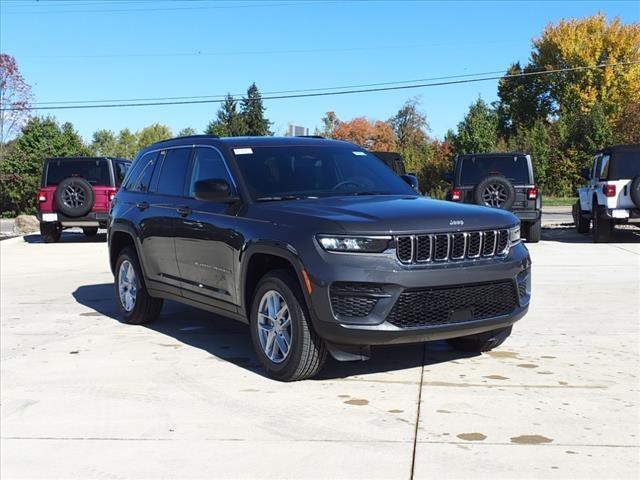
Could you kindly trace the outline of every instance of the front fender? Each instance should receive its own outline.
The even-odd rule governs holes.
[[[590,212],[591,208],[591,200],[589,196],[589,189],[585,187],[577,189],[577,191],[580,203],[580,207],[582,211]]]

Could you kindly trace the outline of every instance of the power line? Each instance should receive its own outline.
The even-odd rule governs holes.
[[[603,64],[591,66],[564,68],[534,72],[525,72],[517,74],[511,74],[478,78],[471,78],[436,82],[405,85],[385,86],[361,89],[352,89],[336,91],[325,91],[310,93],[300,93],[277,95],[266,95],[261,97],[262,100],[274,100],[342,95],[412,89],[458,84],[462,84],[510,78],[519,78],[597,69],[620,66],[626,66],[640,64],[640,60],[632,62],[623,62],[611,64]],[[201,99],[202,100],[167,101],[132,103],[116,103],[97,105],[74,105],[39,107],[32,108],[29,110],[52,110],[85,109],[112,108],[176,105],[222,103],[225,99]],[[9,111],[26,110],[20,108],[7,108],[0,111]]]

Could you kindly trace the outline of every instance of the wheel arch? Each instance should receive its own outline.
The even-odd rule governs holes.
[[[109,231],[108,245],[109,251],[109,262],[112,273],[115,273],[115,267],[119,253],[125,247],[130,246],[134,248],[138,257],[139,262],[144,274],[145,274],[145,269],[143,259],[140,254],[140,250],[137,239],[137,236],[133,228],[123,225],[119,225],[116,227],[112,227]]]

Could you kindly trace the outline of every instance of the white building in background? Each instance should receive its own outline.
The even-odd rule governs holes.
[[[296,125],[290,122],[288,125],[288,130],[287,128],[286,136],[300,136],[309,135],[309,129],[301,126]]]

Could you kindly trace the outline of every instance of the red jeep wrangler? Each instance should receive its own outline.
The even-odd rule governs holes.
[[[84,157],[70,158],[51,158],[44,161],[41,186],[37,198],[37,216],[40,223],[41,236],[46,243],[58,242],[63,228],[81,227],[86,236],[95,236],[99,228],[106,228],[110,203],[122,182],[131,163],[129,160],[103,157]]]

